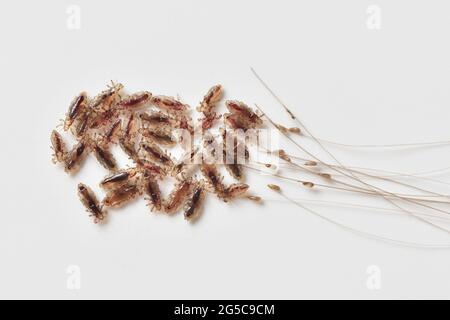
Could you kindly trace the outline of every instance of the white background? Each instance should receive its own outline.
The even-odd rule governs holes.
[[[248,181],[254,193],[270,199],[260,206],[243,200],[226,205],[209,196],[201,221],[191,226],[179,215],[172,217],[149,213],[143,200],[112,213],[108,223],[102,227],[92,224],[76,196],[76,184],[82,181],[94,186],[106,172],[90,157],[78,176],[70,177],[51,162],[50,133],[64,115],[73,96],[84,89],[94,95],[111,80],[121,81],[131,92],[146,89],[155,93],[178,95],[194,106],[212,84],[222,83],[226,90],[226,97],[259,103],[273,117],[290,125],[287,117],[251,74],[249,68],[253,66],[318,136],[340,142],[378,144],[441,140],[449,138],[450,26],[448,1],[330,1],[159,1],[9,1],[2,4],[0,14],[0,71],[2,123],[0,254],[0,298],[179,298],[183,299],[230,298],[274,299],[283,298],[450,298],[450,251],[402,247],[367,239],[336,228],[290,204],[276,201],[277,197],[263,186],[272,179],[262,176],[250,176]],[[344,163],[411,172],[448,166],[450,147],[420,149],[364,151],[333,148]],[[324,206],[316,209],[337,219],[346,219],[354,226],[397,238],[420,242],[450,243],[450,236],[413,223],[406,217],[389,218],[382,215]],[[381,9],[381,30],[370,30],[366,24],[368,6],[374,4]],[[66,9],[77,4],[81,10],[81,30],[68,30]],[[372,264],[381,269],[381,290],[368,290],[366,270]],[[81,273],[81,290],[69,290],[66,285],[69,265],[79,266]],[[285,184],[291,197],[311,197],[294,185]],[[342,199],[341,194],[318,192],[321,199]],[[439,185],[440,191],[448,193],[449,186]],[[450,176],[441,175],[438,179],[450,181]]]

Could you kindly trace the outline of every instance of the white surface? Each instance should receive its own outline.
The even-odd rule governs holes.
[[[76,185],[80,180],[93,185],[106,173],[90,158],[80,174],[71,179],[50,162],[49,133],[63,116],[72,97],[82,89],[95,94],[110,80],[119,80],[131,91],[146,89],[156,93],[178,95],[194,106],[212,84],[223,83],[228,97],[259,103],[276,119],[288,123],[287,118],[251,74],[248,67],[253,66],[318,136],[348,143],[395,143],[449,139],[450,65],[448,1],[376,1],[382,10],[382,30],[374,31],[366,28],[366,9],[373,1],[231,1],[45,1],[8,1],[0,12],[0,82],[2,89],[2,163],[0,245],[0,298],[7,298],[341,298],[450,298],[450,251],[404,248],[359,237],[328,224],[287,203],[267,201],[263,207],[243,201],[227,205],[209,197],[203,217],[196,225],[188,225],[180,215],[173,217],[149,214],[143,201],[111,214],[109,223],[102,228],[91,223],[76,196]],[[334,150],[345,163],[406,171],[418,171],[449,166],[449,147],[388,152]],[[450,237],[402,218],[384,220],[383,216],[327,207],[316,207],[322,212],[385,235],[422,242],[450,242]],[[81,30],[68,30],[66,9],[71,3],[81,7]],[[368,290],[366,268],[375,264],[381,269],[381,290]],[[81,269],[81,290],[68,290],[66,270],[72,264]],[[254,192],[273,199],[277,198],[262,186],[271,179],[253,175],[249,180]],[[341,194],[317,195],[322,199],[346,200]],[[291,185],[289,192],[293,196],[296,189]],[[448,185],[439,191],[448,192]],[[303,192],[297,197],[309,197]],[[438,178],[450,180],[449,175]]]

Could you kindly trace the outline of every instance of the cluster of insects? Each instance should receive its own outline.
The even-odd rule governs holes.
[[[207,133],[213,126],[218,125],[222,116],[217,114],[216,105],[222,100],[223,90],[222,85],[215,85],[207,93],[196,109],[203,116],[194,122],[190,114],[192,110],[190,106],[173,97],[158,95],[145,91],[129,94],[125,93],[123,85],[119,83],[112,83],[107,89],[91,98],[84,91],[75,97],[69,107],[62,125],[64,131],[71,133],[77,142],[69,150],[61,135],[56,129],[51,132],[51,141],[53,152],[53,162],[61,165],[68,174],[77,173],[88,154],[92,154],[109,173],[99,184],[106,196],[100,201],[90,187],[82,183],[78,184],[78,196],[96,224],[106,217],[107,208],[122,206],[143,195],[152,210],[172,214],[183,210],[186,220],[193,220],[199,216],[206,193],[210,192],[226,202],[242,196],[256,201],[259,197],[247,195],[249,186],[243,182],[242,164],[249,158],[248,150],[244,147],[243,156],[239,155],[238,150],[241,144],[233,133],[236,129],[245,130],[257,128],[262,124],[260,116],[243,102],[226,100],[225,104],[229,112],[224,115],[219,137]],[[213,156],[205,151],[216,144],[218,139],[223,140],[223,164],[236,182],[226,185],[215,161],[205,161]],[[132,161],[133,166],[120,169],[110,149],[117,144]],[[160,191],[160,182],[167,177],[174,177],[177,182],[169,195],[165,198]],[[177,160],[168,153],[169,149],[180,145],[185,153]],[[199,131],[202,133],[201,141],[195,141],[194,134]],[[231,148],[231,152],[224,151]]]
[[[61,135],[55,129],[51,135],[54,162],[61,164],[68,173],[76,173],[88,154],[92,154],[109,173],[99,184],[105,195],[101,202],[87,185],[79,183],[78,196],[96,223],[105,219],[107,208],[122,206],[143,195],[152,210],[172,214],[183,211],[186,219],[192,221],[199,216],[206,193],[213,193],[225,203],[239,197],[261,202],[260,196],[248,194],[249,186],[244,183],[244,169],[264,174],[268,179],[290,183],[305,189],[340,192],[381,199],[389,208],[360,205],[355,205],[359,208],[401,214],[449,235],[450,196],[405,179],[443,184],[450,184],[424,175],[448,170],[448,168],[421,173],[411,174],[371,168],[346,166],[328,149],[328,145],[349,148],[394,148],[438,146],[450,145],[450,141],[392,145],[350,145],[323,139],[315,136],[294,113],[268,86],[252,68],[253,74],[279,104],[294,125],[290,127],[275,123],[256,103],[254,109],[239,100],[223,101],[227,111],[221,115],[217,108],[223,97],[222,85],[215,85],[209,90],[195,109],[202,117],[193,120],[191,114],[193,110],[188,104],[169,96],[155,95],[147,91],[128,94],[124,92],[123,85],[114,83],[95,97],[89,97],[84,91],[74,98],[63,122],[64,131],[71,133],[77,141],[69,150]],[[449,244],[426,244],[400,240],[357,229],[325,216],[309,207],[311,202],[297,200],[287,195],[285,187],[270,182],[267,187],[284,201],[289,202],[306,212],[343,229],[367,237],[402,245],[439,248],[449,248]],[[247,134],[243,139],[238,133],[259,132],[263,126],[274,130],[294,148],[290,151],[261,147],[258,134],[255,141],[249,143]],[[133,166],[120,169],[111,151],[113,145],[118,145],[132,161]],[[267,162],[249,161],[250,153],[247,147],[253,143],[270,158]],[[173,189],[166,197],[160,190],[162,181],[169,177],[177,179]],[[179,157],[173,157],[168,150],[177,146],[184,150]],[[233,182],[225,183],[221,168],[226,170]],[[309,139],[315,149],[303,143],[304,139]],[[290,170],[290,174],[281,174],[280,170]],[[212,127],[219,127],[218,133],[213,133]],[[355,206],[352,202],[338,205]],[[196,140],[197,132],[201,138]]]

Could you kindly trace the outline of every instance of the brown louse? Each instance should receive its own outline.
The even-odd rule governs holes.
[[[116,189],[123,186],[125,184],[130,183],[130,179],[134,178],[136,176],[137,172],[136,168],[132,168],[127,170],[114,173],[107,176],[100,182],[99,186],[103,189],[107,190],[111,190]]]
[[[223,143],[223,156],[224,166],[231,176],[237,180],[243,180],[243,172],[242,163],[249,159],[249,152],[246,146],[238,141],[237,137],[234,136],[222,127],[221,132]]]
[[[168,200],[164,204],[164,211],[167,213],[172,214],[178,211],[180,207],[184,204],[191,191],[192,183],[190,179],[186,179],[179,182],[169,196]]]
[[[83,112],[87,105],[87,96],[85,92],[81,92],[79,95],[74,98],[69,107],[64,123],[64,130],[67,131],[72,125],[77,117]]]
[[[101,145],[105,146],[109,144],[110,143],[117,143],[119,138],[120,137],[122,132],[121,129],[122,119],[118,119],[114,122],[113,122],[109,129],[108,129],[102,137]]]
[[[119,140],[119,145],[122,150],[127,154],[130,159],[136,159],[138,156],[135,144],[135,142],[129,139],[127,139],[124,137],[120,137]]]
[[[210,113],[217,103],[219,102],[223,95],[223,87],[219,84],[210,88],[206,95],[204,97],[198,108],[197,106],[197,111],[199,112],[206,113]]]
[[[233,100],[229,100],[225,102],[226,106],[231,113],[239,116],[243,120],[249,124],[252,128],[262,125],[263,122],[261,118],[249,107],[244,103],[240,101]]]
[[[80,165],[86,154],[87,149],[87,145],[85,141],[81,141],[75,145],[67,154],[65,158],[65,171],[69,173],[73,173],[77,171],[79,169]]]
[[[128,109],[126,110],[139,108],[146,105],[151,101],[152,95],[151,93],[147,91],[142,91],[144,92],[138,92],[124,98],[118,102],[118,107],[122,109]]]
[[[198,121],[201,121],[203,130],[206,130],[212,127],[214,121],[220,119],[221,116],[218,116],[213,110],[218,101],[222,98],[223,92],[222,87],[220,84],[212,87],[204,97],[198,108],[197,106],[197,111],[202,112],[204,116]]]
[[[175,120],[162,112],[158,111],[154,111],[149,113],[148,112],[142,113],[139,116],[143,123],[149,124],[149,125],[161,127],[162,126],[172,126]]]
[[[243,196],[247,191],[249,189],[249,185],[242,183],[234,183],[226,187],[223,193],[220,197],[221,198],[226,202],[235,198]]]
[[[82,183],[78,183],[78,195],[82,203],[90,214],[89,216],[94,218],[94,223],[97,223],[103,220],[106,214],[102,207],[99,203],[95,195],[91,189],[87,186]]]
[[[157,95],[159,96],[153,96],[151,100],[153,105],[157,107],[170,113],[174,113],[177,114],[185,112],[189,107],[188,105],[181,102],[172,97],[161,95]]]
[[[148,204],[151,208],[151,210],[161,211],[162,207],[162,198],[160,189],[158,184],[156,180],[149,174],[145,174],[143,178],[143,188],[145,193],[147,194],[148,198],[145,198],[148,200]]]
[[[91,114],[89,110],[86,110],[80,115],[75,124],[76,125],[72,127],[72,132],[73,134],[78,140],[85,139],[87,135],[89,126],[90,116]]]
[[[131,183],[133,184],[126,184],[116,189],[109,191],[105,197],[102,202],[106,207],[120,207],[124,205],[137,198],[141,193],[139,188],[137,184]]]
[[[103,147],[99,145],[96,143],[92,143],[90,147],[93,154],[98,161],[105,169],[110,170],[115,170],[117,166],[116,160],[115,159],[113,155],[109,150],[108,147]]]
[[[120,93],[123,88],[123,85],[119,83],[115,84],[117,83],[112,82],[112,85],[110,86],[105,90],[92,99],[89,105],[91,109],[101,109],[105,110],[109,109],[117,102],[120,97]]]
[[[214,164],[207,164],[205,163],[200,166],[200,170],[205,178],[208,184],[221,199],[224,195],[225,187],[222,181],[223,181],[223,177],[222,177]]]
[[[51,141],[53,152],[54,150],[53,157],[53,163],[62,162],[65,160],[67,153],[67,149],[61,135],[55,130],[53,130],[51,134]]]
[[[123,137],[127,139],[131,139],[134,138],[137,133],[139,129],[138,119],[135,117],[134,113],[131,113],[129,117],[126,125],[123,131]]]
[[[146,140],[147,141],[142,141],[141,140],[140,147],[150,159],[151,160],[156,162],[162,165],[167,168],[168,167],[173,167],[173,162],[169,155],[168,155],[160,148],[154,143],[150,141]]]
[[[162,145],[169,147],[175,146],[177,142],[176,140],[168,129],[156,128],[142,128],[138,131],[142,134],[142,136],[149,139],[153,142]]]
[[[195,182],[193,185],[192,191],[190,196],[185,205],[184,211],[184,215],[185,219],[191,221],[198,218],[199,215],[202,208],[201,209],[205,196],[205,192],[204,187],[202,182]]]

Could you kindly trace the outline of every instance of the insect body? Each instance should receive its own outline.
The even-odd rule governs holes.
[[[137,172],[135,168],[130,169],[125,171],[121,171],[110,175],[104,178],[100,183],[100,187],[106,190],[109,190],[116,189],[122,186],[127,183],[129,183],[131,179],[135,176]]]
[[[134,199],[141,194],[137,184],[126,184],[116,189],[112,190],[108,192],[106,196],[103,200],[103,204],[107,207],[120,207]]]
[[[161,149],[155,144],[149,141],[146,141],[141,143],[141,147],[143,151],[145,151],[146,155],[148,156],[150,160],[154,161],[166,167],[172,167],[173,163],[170,157]]]
[[[87,96],[85,92],[82,92],[76,97],[74,99],[71,103],[69,107],[69,110],[66,116],[66,118],[64,124],[64,130],[66,131],[71,127],[75,120],[79,115],[83,113],[87,105]]]
[[[223,90],[222,86],[220,84],[213,86],[204,97],[200,105],[197,109],[197,111],[205,113],[210,113],[215,106],[220,100],[221,99],[223,94]]]
[[[66,172],[72,173],[78,170],[82,160],[83,160],[86,153],[86,151],[87,147],[85,142],[83,141],[82,141],[77,144],[70,150],[65,158],[65,168]]]
[[[143,122],[153,126],[159,126],[157,127],[164,126],[170,126],[174,123],[174,119],[163,113],[158,111],[158,112],[145,113],[141,113],[139,116],[140,118]]]
[[[80,140],[85,138],[88,130],[88,126],[90,118],[90,112],[91,111],[87,110],[81,114],[77,120],[74,128],[73,129],[73,133],[76,138]]]
[[[51,135],[51,139],[52,147],[54,151],[53,157],[53,161],[54,163],[58,162],[62,162],[64,161],[67,154],[67,152],[65,144],[60,134],[55,130],[53,130]]]
[[[119,145],[124,152],[128,155],[130,159],[136,159],[137,157],[137,152],[134,141],[132,141],[123,137],[122,136],[119,140]]]
[[[205,193],[204,188],[202,183],[196,182],[194,185],[193,190],[190,197],[185,206],[184,213],[185,219],[187,220],[191,220],[197,218],[201,209],[202,203],[204,199]]]
[[[152,212],[155,208],[159,212],[162,208],[162,202],[160,189],[158,183],[153,178],[151,175],[145,175],[143,181],[144,179],[144,191],[148,196],[147,200],[149,201],[149,205],[153,206],[152,207]]]
[[[175,188],[170,195],[164,206],[165,210],[165,212],[170,213],[168,214],[174,213],[184,204],[191,190],[192,186],[192,182],[188,179],[182,181],[178,184],[175,187]]]
[[[152,99],[152,103],[157,107],[170,113],[174,113],[177,114],[185,112],[189,107],[189,106],[171,97],[160,95],[158,96],[153,96]]]
[[[78,186],[78,193],[80,200],[86,208],[87,210],[94,219],[94,223],[97,223],[103,220],[105,216],[105,213],[102,208],[99,204],[95,195],[90,188],[83,184],[81,182]]]
[[[149,103],[152,97],[151,93],[147,91],[142,92],[136,93],[127,97],[123,99],[119,102],[118,103],[119,108],[126,110],[133,108],[138,108],[143,106]]]
[[[131,139],[135,136],[138,129],[138,125],[137,120],[138,120],[134,115],[133,113],[129,116],[128,121],[124,130],[123,135],[126,139]]]
[[[214,111],[214,108],[217,103],[221,99],[223,92],[221,85],[217,85],[212,87],[204,97],[203,100],[197,110],[198,111],[203,113],[203,118],[199,119],[201,121],[203,130],[206,130],[212,127],[214,120],[220,119],[220,115],[218,117]]]
[[[168,147],[173,146],[177,143],[176,139],[171,134],[170,130],[159,128],[143,128],[139,131],[143,136],[158,144],[168,146]]]
[[[209,185],[219,197],[223,197],[225,191],[225,187],[222,182],[223,178],[218,171],[215,165],[209,164],[201,164],[200,169],[205,178]]]
[[[246,184],[240,183],[234,183],[225,188],[224,192],[222,197],[225,202],[232,199],[239,197],[245,194],[249,188],[250,187]]]
[[[229,100],[225,103],[228,109],[231,113],[236,114],[242,117],[248,122],[254,125],[255,126],[261,125],[262,121],[260,117],[250,108],[244,103],[239,101],[231,100]]]
[[[106,169],[111,170],[115,170],[117,165],[114,157],[110,151],[106,148],[102,147],[99,145],[94,143],[92,147],[91,148],[94,155],[100,164]]]

